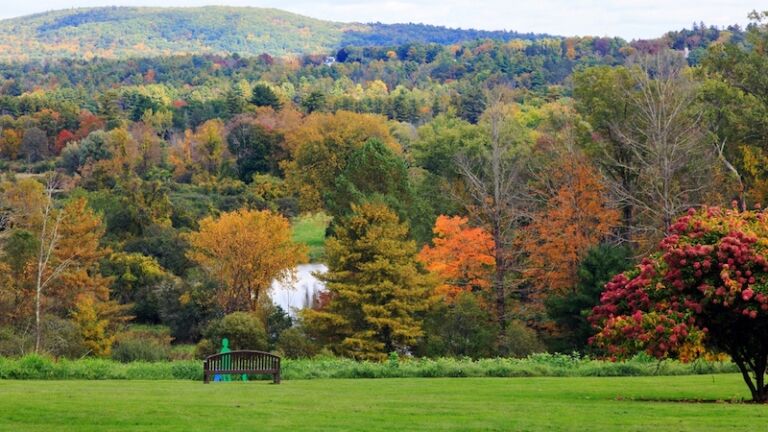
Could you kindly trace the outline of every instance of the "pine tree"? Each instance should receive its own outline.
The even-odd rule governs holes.
[[[235,116],[241,113],[245,110],[247,103],[243,90],[239,85],[233,84],[227,92],[226,91],[225,97],[226,107],[227,113],[230,118]]]
[[[408,226],[400,222],[396,214],[383,203],[370,202],[354,206],[352,214],[341,221],[333,237],[327,241],[326,250],[329,272],[321,276],[330,293],[330,302],[318,310],[305,310],[304,317],[311,328],[316,329],[320,338],[339,354],[361,359],[384,360],[388,352],[406,353],[422,334],[422,324],[418,314],[428,308],[428,292],[434,288],[429,279],[416,263],[416,244],[407,238]]]
[[[271,107],[276,111],[281,110],[282,104],[278,97],[268,85],[264,84],[258,84],[253,88],[251,101],[255,106],[262,107],[267,106]]]

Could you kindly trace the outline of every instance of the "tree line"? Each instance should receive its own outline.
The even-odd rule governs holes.
[[[524,355],[537,351],[596,350],[586,342],[595,332],[586,315],[599,303],[604,284],[654,248],[688,208],[732,203],[742,210],[765,201],[764,159],[768,94],[761,78],[768,67],[762,51],[766,45],[764,15],[757,15],[743,38],[718,37],[694,67],[678,49],[638,47],[593,65],[590,55],[563,71],[524,46],[485,41],[437,50],[433,62],[409,60],[419,49],[383,52],[390,60],[356,60],[331,66],[266,59],[196,57],[78,64],[66,81],[33,81],[66,73],[62,63],[45,70],[31,63],[27,79],[18,76],[21,66],[9,66],[0,106],[0,153],[5,174],[0,188],[2,349],[7,355],[40,350],[63,356],[106,355],[127,342],[126,323],[165,324],[177,342],[197,342],[201,353],[210,352],[223,335],[236,334],[251,348],[278,349],[296,356],[311,356],[323,350],[360,359],[383,360],[387,355],[462,356]],[[312,211],[330,215],[324,256],[326,292],[310,300],[295,320],[272,304],[268,290],[272,280],[291,280],[293,267],[309,259],[305,246],[293,241],[290,220]],[[120,82],[108,77],[115,69],[136,70],[138,63],[147,69]],[[200,62],[202,69],[164,70],[159,66]],[[510,52],[527,63],[528,71],[509,69]],[[565,62],[573,53],[558,42],[549,48]],[[436,77],[442,61],[467,68]]]

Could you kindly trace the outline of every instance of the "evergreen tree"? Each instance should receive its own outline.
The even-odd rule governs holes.
[[[476,86],[467,86],[462,92],[459,98],[458,105],[458,112],[460,117],[473,124],[477,123],[487,106],[487,101],[482,89]]]
[[[628,248],[609,245],[601,245],[590,250],[581,262],[578,272],[578,281],[575,290],[562,295],[551,296],[546,302],[548,314],[565,332],[555,342],[555,348],[560,351],[581,350],[587,347],[587,339],[595,333],[587,318],[593,307],[598,305],[605,285],[615,275],[628,269],[631,264],[631,254]]]
[[[251,102],[255,105],[261,107],[267,106],[272,107],[276,111],[281,109],[282,105],[279,99],[269,86],[262,84],[258,84],[253,88]]]
[[[228,116],[232,117],[243,112],[247,103],[243,90],[238,84],[233,84],[227,92],[225,96],[226,102],[226,108]]]
[[[430,280],[416,264],[416,243],[407,239],[408,226],[399,222],[397,215],[384,204],[377,202],[370,202],[360,205],[352,205],[353,213],[342,220],[333,237],[327,241],[326,250],[329,272],[321,276],[330,293],[330,302],[317,310],[305,310],[304,317],[309,327],[318,333],[319,338],[337,353],[359,359],[384,360],[389,352],[407,353],[422,334],[422,324],[418,314],[428,307],[428,292],[432,289]]]

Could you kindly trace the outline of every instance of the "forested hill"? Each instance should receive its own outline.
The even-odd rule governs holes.
[[[486,38],[501,40],[520,39],[536,39],[546,36],[502,31],[464,30],[418,24],[350,24],[318,20],[279,10],[246,7],[153,8],[117,7],[103,7],[55,11],[0,21],[0,60],[26,60],[69,57],[88,59],[94,57],[118,58],[159,56],[172,54],[233,53],[244,55],[259,55],[263,53],[278,56],[293,54],[317,54],[330,53],[343,46],[358,45],[393,45],[410,42],[450,44],[473,39]]]

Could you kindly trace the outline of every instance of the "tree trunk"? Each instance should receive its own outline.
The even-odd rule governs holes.
[[[758,403],[768,403],[768,388],[765,384],[765,375],[768,357],[762,356],[751,364],[740,354],[734,353],[731,357],[740,370],[741,374],[751,393],[753,402]],[[750,366],[754,369],[750,371]]]
[[[768,358],[764,352],[754,361],[754,371],[756,394],[753,394],[753,401],[760,403],[764,403],[768,402],[768,389],[765,384],[765,375]]]
[[[631,246],[632,238],[633,216],[633,207],[629,204],[623,205],[621,210],[622,214],[622,223],[620,235],[622,241]]]
[[[502,249],[497,246],[495,253],[495,263],[496,267],[494,275],[494,285],[496,309],[497,317],[499,325],[499,339],[501,340],[505,336],[507,324],[506,315],[506,297],[504,281],[505,279],[505,262]]]
[[[49,194],[47,203],[45,209],[43,222],[40,237],[40,245],[38,257],[37,275],[35,289],[35,353],[39,353],[41,342],[41,301],[43,286],[43,277],[48,260],[46,254],[46,239],[47,227],[51,204],[51,195]]]

